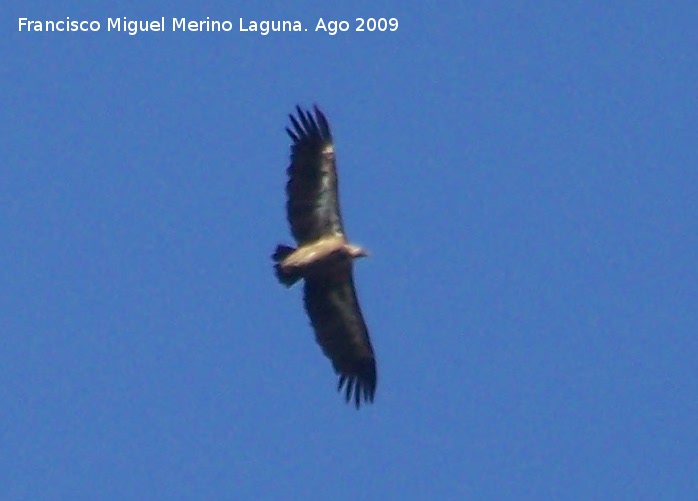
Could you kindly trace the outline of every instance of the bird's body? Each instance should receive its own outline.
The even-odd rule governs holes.
[[[288,287],[303,279],[305,307],[314,329],[317,341],[339,375],[338,389],[345,387],[347,402],[353,397],[356,408],[360,406],[361,398],[369,403],[373,401],[377,381],[375,358],[366,327],[357,299],[353,279],[353,260],[367,255],[365,250],[349,242],[344,233],[338,198],[338,190],[334,147],[327,119],[316,106],[315,116],[298,108],[298,119],[290,114],[293,129],[286,129],[293,142],[290,166],[287,171],[289,178],[287,185],[287,213],[292,233],[298,245],[296,249],[280,244],[272,257],[275,262],[275,270],[278,280]]]

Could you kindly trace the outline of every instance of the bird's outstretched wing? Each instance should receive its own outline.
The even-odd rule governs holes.
[[[287,197],[287,215],[293,235],[299,245],[316,240],[324,236],[343,232],[338,195],[338,186],[333,142],[328,122],[324,114],[315,106],[314,115],[297,107],[298,117],[289,115],[293,128],[287,127],[286,131],[293,141],[291,148],[291,163],[287,170],[288,182],[286,187]]]
[[[345,262],[336,266],[323,277],[306,278],[304,290],[305,306],[315,332],[317,341],[324,353],[332,362],[335,372],[339,375],[338,390],[344,389],[347,402],[353,400],[358,409],[362,399],[366,402],[373,402],[377,382],[375,358],[368,332],[357,298],[353,280],[351,260]]]

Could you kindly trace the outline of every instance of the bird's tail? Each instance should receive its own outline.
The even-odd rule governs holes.
[[[293,285],[301,278],[302,278],[300,274],[290,271],[283,270],[279,263],[285,259],[289,254],[293,253],[296,249],[285,245],[279,244],[271,258],[275,261],[274,268],[276,277],[279,281],[281,283],[287,287],[291,287]]]

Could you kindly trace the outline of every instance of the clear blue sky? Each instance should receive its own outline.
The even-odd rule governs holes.
[[[272,2],[261,8],[217,1],[173,2],[14,2],[2,13],[0,144],[0,499],[684,499],[698,497],[698,154],[698,13],[693,2],[444,2],[408,9],[396,1],[362,2],[339,8],[320,1]],[[287,115],[296,104],[320,104],[329,118],[336,141],[345,225],[350,238],[373,252],[356,266],[356,284],[378,358],[379,380],[375,403],[356,412],[335,393],[336,378],[313,338],[298,288],[286,290],[274,281],[269,256],[278,242],[291,242],[284,211],[285,170],[288,163]],[[313,32],[317,19],[347,19],[353,29],[359,16],[398,18],[397,32],[324,34]],[[103,29],[94,33],[18,33],[18,18],[62,20],[99,20]],[[262,35],[237,31],[239,18],[300,20],[308,32]],[[105,31],[108,17],[167,20],[167,32],[130,35]],[[233,20],[231,33],[172,33],[172,17],[204,18]]]

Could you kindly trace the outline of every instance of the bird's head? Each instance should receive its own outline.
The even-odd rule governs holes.
[[[361,247],[357,245],[351,244],[346,244],[345,248],[349,256],[353,259],[363,257],[367,257],[370,255],[368,251]]]

